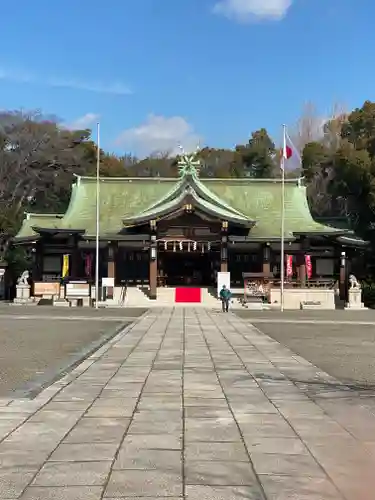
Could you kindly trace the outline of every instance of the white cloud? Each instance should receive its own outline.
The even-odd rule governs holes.
[[[65,128],[67,128],[71,130],[83,130],[87,129],[92,128],[93,125],[98,122],[100,116],[99,114],[91,113],[86,113],[86,114],[80,117],[79,117],[72,122],[64,124]]]
[[[76,90],[80,90],[104,94],[121,95],[131,94],[132,92],[130,88],[121,82],[113,82],[85,81],[72,78],[65,78],[50,76],[40,76],[30,73],[13,69],[5,68],[0,68],[0,80],[8,81],[18,83],[29,83],[49,87],[64,88]]]
[[[179,143],[186,152],[195,150],[200,142],[200,138],[193,128],[183,117],[177,116],[169,117],[159,116],[150,114],[144,123],[136,127],[128,129],[122,132],[115,142],[120,146],[127,148],[139,156],[144,157],[157,152],[168,152],[176,155],[179,151]]]
[[[214,7],[214,12],[240,22],[248,22],[258,20],[280,20],[284,18],[292,4],[294,0],[219,0]]]

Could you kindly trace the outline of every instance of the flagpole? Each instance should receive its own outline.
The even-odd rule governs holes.
[[[95,278],[95,308],[98,309],[99,305],[99,248],[100,216],[100,125],[101,124],[97,123],[97,151],[96,174],[96,243],[95,250],[96,248],[96,253]]]
[[[282,177],[281,182],[281,204],[282,202],[281,211],[281,244],[280,267],[280,277],[281,281],[280,286],[280,301],[281,311],[284,312],[284,281],[285,249],[284,233],[285,225],[285,166],[286,144],[286,125],[283,125],[283,145],[281,163],[281,173]]]

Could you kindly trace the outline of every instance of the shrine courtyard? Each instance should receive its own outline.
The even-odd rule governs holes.
[[[36,384],[29,395],[9,392],[0,396],[0,499],[47,500],[151,499],[164,498],[170,500],[369,500],[373,498],[375,457],[375,369],[375,314],[371,311],[345,315],[329,313],[264,313],[244,311],[237,315],[199,308],[149,310],[137,317],[137,311],[91,311],[89,318],[81,311],[52,311],[42,308],[3,308],[0,313],[0,326],[20,339],[20,357],[36,339],[29,358],[36,358],[46,338],[41,337],[41,330],[58,339],[49,350],[55,359],[70,361],[70,367],[38,390]],[[0,349],[4,356],[4,335],[0,334]],[[82,339],[80,345],[72,344],[75,337]],[[67,342],[71,345],[62,352],[61,347]]]
[[[124,311],[95,311],[90,310],[88,314],[81,309],[63,310],[51,307],[17,307],[1,306],[0,311],[0,397],[5,397],[11,390],[16,390],[19,397],[40,390],[40,387],[50,383],[108,340],[118,331],[143,313],[144,309],[128,309]]]

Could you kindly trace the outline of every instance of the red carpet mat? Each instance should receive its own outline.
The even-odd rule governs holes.
[[[175,303],[200,303],[201,301],[201,289],[199,288],[176,288],[175,291]]]

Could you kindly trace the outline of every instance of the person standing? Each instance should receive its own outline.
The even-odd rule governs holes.
[[[228,312],[229,308],[229,302],[232,296],[232,294],[230,290],[225,286],[227,285],[223,285],[221,290],[220,293],[220,297],[222,304],[222,311],[224,312]]]

